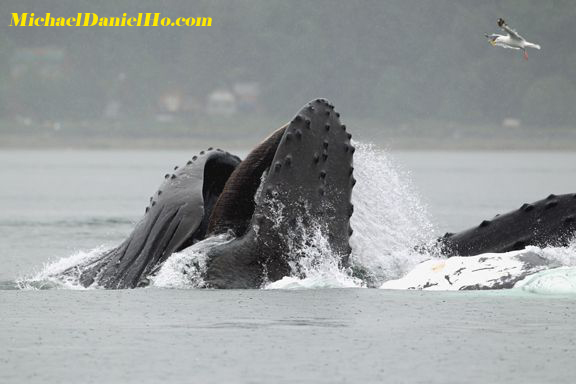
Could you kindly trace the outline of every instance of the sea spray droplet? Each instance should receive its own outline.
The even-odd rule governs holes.
[[[414,250],[415,245],[428,243],[434,239],[436,234],[425,208],[411,183],[409,174],[396,165],[388,154],[370,144],[354,143],[357,149],[354,157],[354,177],[357,181],[352,193],[352,202],[355,208],[351,220],[351,227],[355,229],[350,241],[352,251],[351,260],[353,265],[358,266],[373,276],[374,280],[373,284],[378,285],[385,280],[400,277],[421,261],[427,258]]]
[[[80,275],[85,266],[90,264],[101,258],[103,254],[109,250],[108,248],[101,246],[88,251],[79,251],[72,255],[47,264],[38,272],[30,276],[27,276],[17,280],[16,283],[20,289],[29,289],[33,290],[54,288],[59,289],[68,289],[81,290],[86,289],[79,281]]]
[[[204,287],[204,282],[203,278],[206,266],[206,256],[209,250],[216,246],[220,246],[234,239],[228,232],[217,236],[210,237],[191,246],[179,252],[172,254],[164,263],[159,270],[150,277],[151,285],[156,287],[181,289],[198,288]]]

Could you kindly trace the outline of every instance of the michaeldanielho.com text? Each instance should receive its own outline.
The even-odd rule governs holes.
[[[127,17],[126,12],[120,17],[101,17],[94,13],[78,13],[76,17],[53,17],[50,13],[46,13],[43,17],[38,17],[33,13],[12,13],[10,26],[212,26],[212,18],[208,17],[180,17],[176,19],[172,19],[169,17],[161,17],[161,13],[139,13],[134,17]]]

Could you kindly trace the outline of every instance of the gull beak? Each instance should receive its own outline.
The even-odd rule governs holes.
[[[494,46],[495,46],[495,42],[493,38],[490,35],[486,34],[485,35],[485,36],[488,40],[491,45]]]

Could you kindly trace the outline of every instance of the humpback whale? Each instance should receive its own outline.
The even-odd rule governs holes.
[[[205,276],[206,286],[217,288],[257,288],[267,281],[273,281],[298,271],[295,263],[302,254],[294,244],[307,245],[306,232],[312,228],[319,231],[328,242],[331,253],[338,256],[343,267],[347,266],[350,253],[349,237],[352,232],[348,221],[352,214],[351,193],[354,183],[352,160],[355,149],[350,142],[351,136],[346,130],[332,104],[323,99],[317,99],[305,106],[290,123],[278,129],[260,144],[241,162],[239,158],[221,150],[211,148],[194,157],[183,167],[174,169],[174,173],[165,175],[165,181],[151,199],[143,218],[124,242],[117,247],[106,252],[97,260],[81,268],[80,283],[86,287],[96,283],[101,287],[113,289],[138,287],[148,285],[148,276],[174,252],[182,250],[207,236],[227,232],[233,233],[234,240],[211,249],[207,256]]]
[[[143,217],[125,241],[84,265],[75,267],[64,273],[79,275],[82,286],[97,286],[110,289],[134,288],[148,285],[150,276],[157,272],[170,255],[215,235],[226,234],[231,239],[223,243],[214,243],[206,252],[202,275],[204,286],[214,288],[258,288],[287,276],[303,276],[299,262],[315,244],[310,234],[319,234],[326,242],[330,255],[336,259],[339,267],[361,279],[362,267],[351,263],[349,239],[353,232],[349,222],[354,210],[350,197],[355,184],[353,161],[355,149],[351,142],[351,135],[330,102],[324,99],[317,99],[305,105],[289,123],[276,130],[253,149],[244,160],[220,149],[209,148],[166,175],[163,183],[152,197]],[[576,194],[549,197],[531,204],[525,204],[517,210],[482,222],[479,226],[457,233],[447,233],[432,246],[446,256],[468,257],[487,253],[501,253],[523,249],[528,246],[567,245],[576,232]],[[545,263],[537,257],[529,255],[516,258],[522,264],[520,274],[532,273],[545,267]],[[508,277],[492,287],[509,287],[516,280]],[[465,289],[483,289],[473,284]],[[415,247],[423,251],[427,247]]]
[[[525,203],[518,209],[482,222],[477,226],[457,233],[447,233],[439,240],[443,253],[448,256],[473,256],[488,253],[501,253],[523,249],[527,246],[567,246],[576,234],[576,194],[552,195],[531,204]]]
[[[551,195],[544,199],[530,204],[526,203],[516,210],[482,222],[477,226],[455,234],[447,232],[435,245],[446,258],[433,258],[420,264],[405,276],[397,280],[385,281],[381,288],[389,289],[471,290],[512,288],[529,276],[545,270],[561,267],[562,263],[554,257],[546,257],[546,247],[569,247],[576,233],[576,194]]]
[[[190,159],[184,167],[174,167],[174,172],[165,175],[165,180],[150,201],[145,210],[145,215],[125,241],[117,247],[105,252],[101,258],[84,267],[80,277],[80,283],[85,286],[89,286],[96,282],[103,288],[130,288],[146,285],[146,276],[160,263],[173,253],[183,249],[204,238],[208,224],[208,219],[228,177],[240,162],[239,158],[221,150],[211,148]]]
[[[352,160],[355,149],[350,142],[351,136],[340,122],[338,113],[334,111],[333,105],[323,100],[317,100],[302,109],[289,125],[277,131],[253,151],[238,167],[230,177],[222,194],[215,206],[210,222],[209,231],[215,233],[232,228],[239,237],[230,243],[212,249],[208,254],[206,280],[209,286],[220,288],[249,288],[261,286],[263,282],[278,280],[295,272],[291,264],[295,265],[296,259],[303,256],[293,244],[305,245],[307,233],[313,228],[320,230],[324,238],[328,240],[331,253],[339,256],[342,267],[348,266],[350,252],[349,237],[352,232],[349,221],[352,214],[351,193],[354,183]],[[260,189],[255,194],[254,202],[242,201],[241,194],[251,199],[256,187]],[[239,212],[234,208],[239,202],[245,203]],[[245,184],[249,186],[246,194]]]

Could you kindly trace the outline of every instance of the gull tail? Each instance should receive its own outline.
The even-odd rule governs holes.
[[[532,48],[536,48],[534,49],[540,50],[541,48],[541,46],[537,44],[532,43],[528,43],[527,42],[526,47]]]

